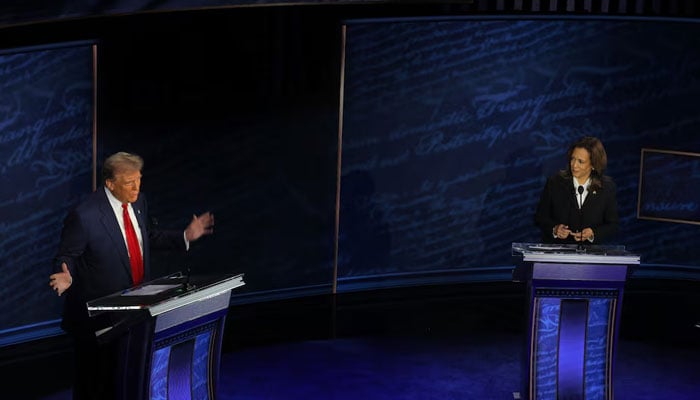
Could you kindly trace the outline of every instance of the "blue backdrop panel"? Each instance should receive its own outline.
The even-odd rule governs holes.
[[[93,49],[91,43],[69,43],[59,47],[24,49],[0,53],[0,270],[5,282],[0,288],[0,331],[59,318],[61,303],[48,286],[48,278],[59,238],[63,219],[69,209],[92,189],[93,123]]]
[[[700,224],[700,154],[694,153],[673,153],[648,149],[643,149],[642,156],[641,182],[638,213],[641,218],[657,219]]]
[[[484,268],[510,265],[510,243],[539,240],[532,216],[546,177],[567,166],[566,151],[569,144],[585,134],[601,137],[609,156],[608,174],[617,182],[622,233],[612,240],[644,255],[644,263],[696,266],[700,250],[683,245],[692,232],[687,226],[636,220],[636,213],[641,147],[658,145],[677,150],[700,149],[700,139],[696,134],[700,121],[692,101],[700,94],[700,24],[654,20],[576,19],[468,19],[464,20],[410,20],[354,21],[347,23],[338,275],[341,289],[393,284],[407,276],[423,276],[437,273],[454,280],[446,271],[467,271],[482,274]]]

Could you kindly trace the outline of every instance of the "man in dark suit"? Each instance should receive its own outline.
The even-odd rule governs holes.
[[[569,168],[549,178],[542,192],[535,216],[535,222],[542,232],[542,241],[546,243],[602,243],[617,232],[619,223],[616,198],[616,187],[613,180],[603,174],[607,164],[607,155],[601,142],[596,138],[588,136],[571,145],[567,153]]]
[[[102,174],[105,186],[99,188],[84,202],[70,212],[64,222],[59,249],[54,261],[54,273],[50,277],[50,286],[59,295],[66,294],[62,324],[62,328],[73,337],[75,345],[75,383],[73,391],[73,399],[108,399],[114,397],[113,377],[118,347],[107,345],[99,345],[96,340],[96,332],[113,324],[105,314],[92,319],[88,315],[86,302],[129,288],[151,278],[149,256],[151,247],[187,251],[189,243],[213,232],[214,217],[208,212],[194,218],[184,231],[160,231],[147,228],[148,210],[145,198],[140,192],[141,172],[144,161],[137,155],[121,152],[105,159]]]

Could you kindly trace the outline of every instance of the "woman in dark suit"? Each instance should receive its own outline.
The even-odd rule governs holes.
[[[617,232],[619,222],[616,199],[616,186],[610,177],[603,175],[607,162],[607,156],[604,147],[598,138],[588,136],[582,138],[570,146],[567,153],[569,167],[548,179],[542,192],[535,216],[535,222],[542,232],[542,242],[547,243],[591,243],[600,244]]]

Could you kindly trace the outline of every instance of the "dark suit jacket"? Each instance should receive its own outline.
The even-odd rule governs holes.
[[[563,177],[558,174],[548,179],[542,192],[535,216],[535,222],[542,232],[542,242],[547,243],[577,243],[571,236],[565,240],[555,239],[552,233],[554,226],[561,224],[568,225],[573,232],[587,228],[591,228],[594,233],[594,244],[600,244],[604,242],[611,236],[617,232],[619,222],[616,198],[616,186],[610,178],[604,177],[602,181],[602,188],[588,194],[579,213],[576,189],[573,185],[571,177]]]
[[[103,187],[99,187],[88,199],[73,210],[65,219],[58,251],[54,261],[54,272],[61,272],[61,263],[65,262],[71,272],[73,283],[66,293],[62,328],[70,332],[79,329],[99,329],[88,319],[86,302],[101,297],[129,288],[133,283],[127,248],[116,217]],[[160,231],[148,229],[148,211],[145,198],[142,194],[132,205],[141,231],[143,242],[144,280],[151,280],[149,256],[151,246],[185,250],[183,231]]]

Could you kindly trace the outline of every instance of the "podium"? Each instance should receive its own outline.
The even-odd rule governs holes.
[[[178,273],[148,282],[127,290],[88,302],[88,312],[92,317],[102,313],[110,313],[111,326],[96,332],[98,342],[110,342],[118,346],[120,355],[117,369],[116,388],[118,399],[133,400],[160,399],[167,400],[193,399],[200,400],[214,399],[215,395],[225,317],[229,306],[231,290],[243,285],[243,274],[222,276],[196,276],[188,277]]]
[[[530,243],[512,243],[512,254],[517,260],[513,280],[526,282],[528,290],[528,332],[524,372],[524,387],[520,398],[533,400],[564,399],[613,399],[613,371],[616,345],[624,286],[632,266],[640,264],[639,256],[627,252],[623,246],[605,246],[553,245]]]

